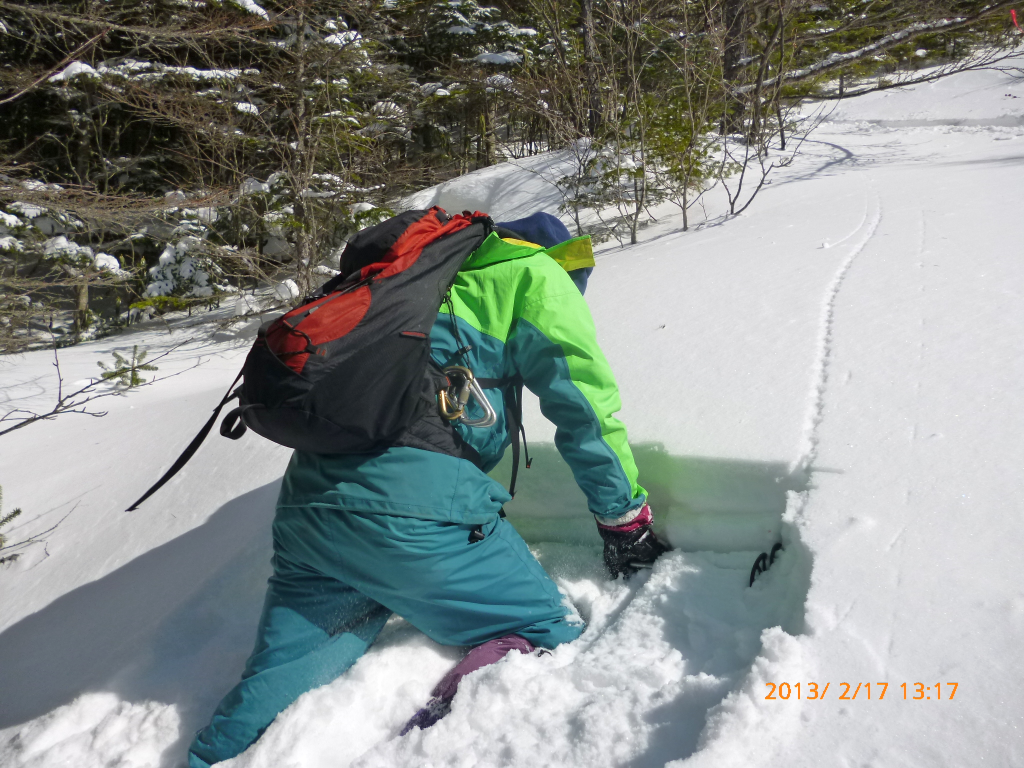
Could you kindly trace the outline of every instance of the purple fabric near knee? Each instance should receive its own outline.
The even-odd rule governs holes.
[[[444,699],[453,697],[462,678],[466,675],[483,667],[494,663],[502,659],[512,650],[517,650],[522,653],[531,653],[535,647],[526,639],[517,635],[508,635],[487,642],[473,648],[467,654],[435,687],[432,692],[432,696]]]

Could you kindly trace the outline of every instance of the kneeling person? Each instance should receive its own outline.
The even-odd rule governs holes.
[[[584,625],[501,511],[511,495],[488,475],[514,441],[518,455],[521,383],[538,396],[543,414],[556,425],[555,443],[585,495],[605,542],[605,559],[613,576],[651,562],[666,549],[651,530],[652,518],[622,424],[615,416],[621,401],[610,368],[597,343],[594,326],[582,294],[594,259],[588,238],[574,238],[554,216],[538,214],[498,226],[464,263],[430,333],[431,358],[442,368],[457,365],[472,371],[493,409],[495,422],[485,429],[447,420],[434,411],[414,425],[398,444],[373,454],[326,455],[295,451],[285,474],[273,528],[273,569],[253,651],[240,682],[220,703],[209,725],[198,733],[188,753],[190,768],[203,768],[241,753],[302,693],[336,679],[364,654],[394,612],[441,644],[474,647],[434,690],[432,700],[403,729],[429,726],[447,712],[461,677],[516,650],[550,649],[579,637]],[[342,259],[343,273],[359,268]]]

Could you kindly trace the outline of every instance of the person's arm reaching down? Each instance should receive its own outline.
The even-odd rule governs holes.
[[[541,412],[556,426],[555,445],[572,470],[576,481],[587,497],[590,510],[601,519],[614,520],[643,505],[646,500],[646,492],[637,482],[637,469],[627,439],[625,426],[615,415],[621,407],[619,392],[610,367],[597,342],[594,324],[585,300],[564,271],[552,263],[550,269],[541,267],[530,270],[519,291],[521,304],[517,309],[518,322],[508,341],[513,361],[528,388],[539,397]]]

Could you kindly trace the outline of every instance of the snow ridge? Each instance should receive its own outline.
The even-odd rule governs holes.
[[[823,302],[816,348],[815,362],[812,371],[812,385],[810,391],[810,402],[803,429],[802,447],[799,456],[790,467],[790,474],[806,473],[816,457],[818,441],[818,428],[822,420],[824,411],[824,400],[832,354],[832,341],[835,304],[844,280],[855,260],[875,234],[882,219],[880,202],[876,194],[874,200],[874,211],[870,216],[866,210],[864,220],[858,229],[865,232],[862,238],[852,247],[848,256],[841,264],[832,281],[826,290]]]

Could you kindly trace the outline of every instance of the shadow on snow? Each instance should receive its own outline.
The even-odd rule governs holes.
[[[185,742],[191,739],[191,726],[198,726],[237,679],[252,645],[270,565],[270,523],[280,482],[276,481],[241,496],[224,505],[202,525],[142,555],[104,577],[69,592],[0,634],[0,657],[17,662],[0,665],[0,729],[38,717],[90,691],[113,691],[123,700],[135,702],[154,701],[176,705],[184,727],[178,744],[167,750],[163,763],[173,765],[184,757]]]

